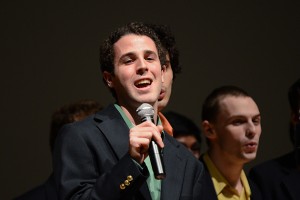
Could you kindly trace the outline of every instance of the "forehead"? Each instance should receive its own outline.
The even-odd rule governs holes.
[[[195,136],[191,134],[192,135],[180,135],[176,137],[176,141],[177,139],[178,141],[183,143],[188,142],[196,142],[197,140]]]
[[[157,53],[157,49],[155,44],[153,40],[150,37],[143,35],[127,34],[129,35],[122,36],[114,45],[114,50],[116,55],[118,54],[120,55],[128,53],[132,53],[142,51],[152,51],[156,53]]]
[[[220,115],[225,115],[229,117],[234,116],[254,116],[259,114],[259,110],[256,104],[252,98],[251,97],[237,96],[225,96],[224,98],[220,100],[219,105],[220,111]]]

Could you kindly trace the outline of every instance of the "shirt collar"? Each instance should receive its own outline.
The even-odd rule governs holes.
[[[206,164],[213,182],[215,189],[218,196],[226,186],[228,183],[227,181],[218,170],[214,164],[211,160],[207,153],[205,153],[203,159],[205,163]]]
[[[158,114],[160,119],[163,126],[164,131],[165,131],[171,136],[173,136],[173,129],[171,125],[165,116],[160,112]]]
[[[214,164],[207,153],[205,153],[203,157],[203,159],[207,167],[212,178],[213,184],[217,194],[218,196],[226,186],[230,186],[228,182],[224,177],[219,171]],[[248,199],[251,195],[251,190],[246,176],[244,170],[242,170],[241,175],[241,181],[243,185],[245,193]]]

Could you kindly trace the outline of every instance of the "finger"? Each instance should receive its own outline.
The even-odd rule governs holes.
[[[150,143],[151,138],[152,139],[157,143],[160,148],[163,148],[164,146],[161,135],[163,129],[164,128],[160,125],[157,126],[150,122],[146,122],[144,123],[143,123],[130,129],[130,137],[144,138],[148,138]]]
[[[144,162],[144,157],[145,159],[148,155],[149,143],[150,140],[146,138],[142,138],[132,137],[134,138],[130,138],[129,151],[130,156],[140,164]]]
[[[132,148],[136,150],[136,151],[140,153],[144,153],[148,151],[150,140],[149,138],[141,138],[133,137],[135,138],[130,138],[130,144],[129,144],[131,148],[132,150]]]
[[[153,138],[153,139],[161,149],[162,148],[164,147],[164,142],[163,144],[161,133],[162,135],[163,127],[159,125],[160,126],[156,126],[155,128],[155,132],[154,130],[152,138]]]

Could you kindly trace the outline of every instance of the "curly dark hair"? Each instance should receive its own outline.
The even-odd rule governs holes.
[[[112,74],[114,74],[114,55],[115,57],[113,45],[122,37],[129,34],[141,35],[142,36],[147,36],[153,40],[155,44],[158,51],[158,55],[160,60],[161,65],[165,64],[166,57],[166,53],[159,39],[154,30],[144,24],[145,23],[139,22],[131,22],[119,28],[115,31],[110,34],[108,38],[104,41],[100,47],[100,58],[99,58],[101,70],[102,72],[106,71]],[[116,95],[114,89],[111,89],[112,94],[115,99]],[[105,84],[105,80],[103,79],[103,80]]]
[[[166,25],[150,24],[150,23],[146,25],[148,26],[154,30],[160,40],[162,45],[165,49],[169,55],[170,58],[170,62],[173,73],[173,79],[175,79],[176,75],[177,74],[181,72],[182,68],[180,64],[179,63],[179,52],[176,46],[176,43],[175,38],[172,32],[170,27]]]

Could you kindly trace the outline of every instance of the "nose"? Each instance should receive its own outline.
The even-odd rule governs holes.
[[[251,138],[253,138],[255,136],[256,132],[256,126],[252,123],[254,122],[249,122],[247,127],[246,128],[246,137]]]
[[[141,75],[145,73],[147,70],[148,72],[148,67],[147,62],[143,59],[139,59],[139,62],[137,64],[137,73]]]

